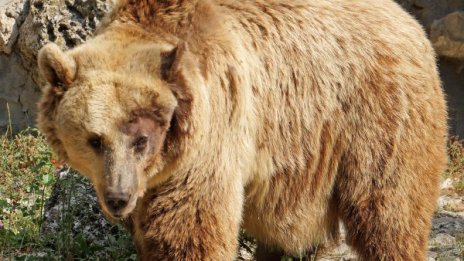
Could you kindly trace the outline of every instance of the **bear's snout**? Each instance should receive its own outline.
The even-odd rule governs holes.
[[[104,194],[104,201],[108,209],[111,213],[113,216],[117,218],[122,217],[122,210],[128,205],[131,195],[128,193],[112,191],[106,191]]]

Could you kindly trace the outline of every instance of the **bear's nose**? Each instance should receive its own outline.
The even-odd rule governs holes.
[[[127,206],[130,196],[129,194],[120,192],[105,192],[104,196],[105,198],[105,204],[114,215],[118,216],[120,210]]]

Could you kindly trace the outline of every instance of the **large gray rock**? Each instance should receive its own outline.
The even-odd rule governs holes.
[[[33,125],[36,117],[36,106],[37,100],[40,94],[40,90],[36,86],[29,73],[23,66],[20,57],[17,53],[14,52],[9,55],[0,54],[0,126],[6,127],[11,125],[14,130],[16,130]]]
[[[0,131],[10,126],[16,131],[35,124],[36,114],[36,104],[40,95],[39,87],[42,83],[37,68],[36,62],[37,54],[41,47],[49,42],[55,42],[64,49],[68,49],[80,44],[90,37],[97,26],[100,20],[111,7],[112,0],[0,0]]]
[[[0,0],[0,127],[12,126],[16,128],[25,127],[32,124],[34,115],[28,115],[29,107],[35,103],[34,97],[38,95],[32,91],[34,88],[34,83],[31,82],[27,72],[22,66],[20,57],[16,54],[12,52],[17,39],[19,35],[19,28],[24,19],[28,9],[26,4],[26,0]],[[14,85],[16,88],[9,88]]]

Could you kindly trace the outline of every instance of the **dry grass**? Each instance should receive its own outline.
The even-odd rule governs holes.
[[[451,179],[453,186],[452,190],[459,195],[464,196],[464,141],[459,139],[458,137],[451,137],[448,143],[448,149],[449,161],[447,169],[444,175],[444,178]]]

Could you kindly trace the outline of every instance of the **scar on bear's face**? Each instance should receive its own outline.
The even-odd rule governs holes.
[[[158,154],[162,147],[167,129],[170,121],[171,113],[164,113],[160,110],[145,110],[141,111],[133,112],[131,117],[121,125],[120,129],[122,133],[129,136],[130,146],[134,153],[140,156],[147,154],[151,155]]]

